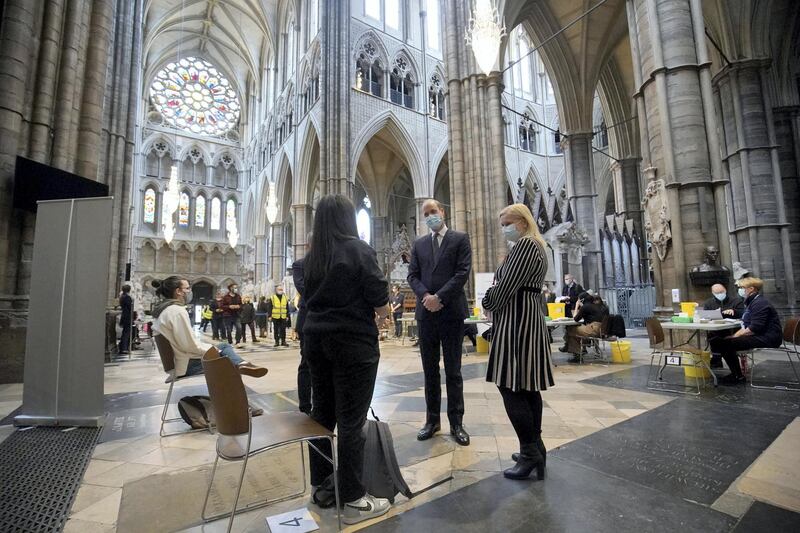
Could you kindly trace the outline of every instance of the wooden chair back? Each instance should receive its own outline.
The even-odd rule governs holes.
[[[653,317],[647,319],[645,323],[651,348],[654,348],[664,342],[665,337],[663,328],[657,318]]]
[[[156,334],[153,338],[157,347],[165,373],[172,373],[175,369],[175,357],[173,348],[167,338],[160,334]]]
[[[248,433],[250,428],[248,398],[239,371],[227,357],[221,357],[216,347],[212,347],[203,355],[202,364],[216,420],[216,427],[220,435],[234,436]]]

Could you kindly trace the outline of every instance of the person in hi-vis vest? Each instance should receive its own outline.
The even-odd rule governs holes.
[[[286,325],[288,318],[288,299],[285,294],[282,286],[277,286],[275,294],[271,298],[271,309],[270,314],[273,324],[274,338],[276,347],[281,346],[288,346],[286,342]]]

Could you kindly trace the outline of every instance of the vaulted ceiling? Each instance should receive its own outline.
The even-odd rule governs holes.
[[[202,58],[212,63],[227,75],[241,95],[246,93],[249,79],[258,82],[270,58],[274,54],[278,0],[148,0],[145,10],[144,61],[144,83],[148,84],[157,70],[167,63],[189,55]]]

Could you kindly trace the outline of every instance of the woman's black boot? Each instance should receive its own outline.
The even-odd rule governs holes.
[[[543,462],[546,468],[546,449],[542,439],[539,437],[536,443],[536,446],[543,458]],[[511,457],[513,461],[518,462],[519,460],[520,453],[513,453]]]
[[[545,478],[545,460],[536,443],[522,445],[518,460],[515,466],[504,471],[504,477],[511,479],[524,479],[528,478],[535,468],[537,472],[537,479],[542,480]]]

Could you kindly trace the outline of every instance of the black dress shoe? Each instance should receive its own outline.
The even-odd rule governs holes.
[[[568,352],[568,350],[567,346],[561,346],[560,348],[559,346],[559,351],[564,353]]]
[[[439,424],[426,423],[420,430],[417,435],[417,439],[420,441],[428,440],[437,432],[441,429]]]
[[[736,376],[732,374],[728,375],[718,379],[718,383],[721,385],[737,385],[744,384],[746,379],[743,375]]]
[[[450,432],[453,437],[458,444],[462,446],[468,446],[470,443],[470,438],[468,434],[460,424],[456,426],[452,426]]]

